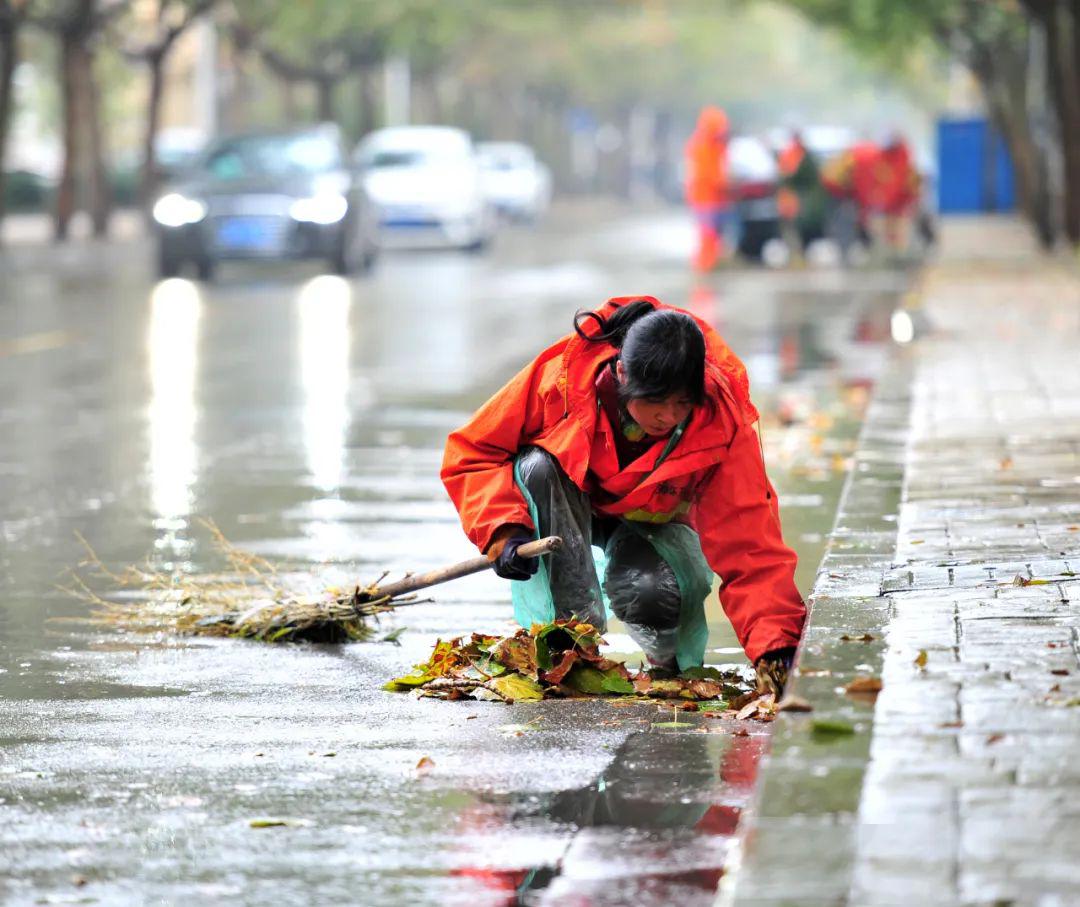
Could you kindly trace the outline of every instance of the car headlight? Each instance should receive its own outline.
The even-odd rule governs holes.
[[[294,220],[325,225],[336,223],[340,221],[345,217],[348,210],[348,200],[340,194],[323,194],[312,197],[299,199],[292,203],[289,210],[289,214]]]
[[[199,222],[207,215],[207,206],[201,201],[186,197],[178,193],[169,193],[158,200],[152,210],[152,215],[155,221],[166,227],[178,227]]]

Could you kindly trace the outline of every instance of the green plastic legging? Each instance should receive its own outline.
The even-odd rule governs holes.
[[[687,525],[678,523],[652,524],[621,520],[619,530],[633,532],[646,540],[673,570],[677,578],[681,599],[679,621],[676,631],[676,659],[680,670],[702,666],[708,635],[704,603],[711,589],[713,574],[702,553],[697,533]],[[555,618],[556,610],[548,577],[547,565],[542,558],[537,573],[527,581],[511,581],[511,588],[515,619],[519,625],[526,628],[535,623],[547,623]],[[525,485],[515,462],[515,480],[527,503],[535,526],[539,527],[541,523],[535,502]],[[607,569],[606,552],[593,545],[592,552],[597,577],[604,577]],[[609,602],[604,594],[604,606],[609,618],[613,616]],[[608,538],[608,549],[617,535],[613,532]],[[583,590],[583,596],[591,596],[591,590]]]

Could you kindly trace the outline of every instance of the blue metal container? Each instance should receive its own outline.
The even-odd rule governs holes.
[[[938,152],[938,205],[940,214],[996,212],[1012,211],[1015,206],[1014,176],[1012,164],[1005,143],[985,118],[949,119],[940,119],[937,128]]]

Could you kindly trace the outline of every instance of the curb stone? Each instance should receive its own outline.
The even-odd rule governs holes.
[[[883,578],[893,564],[910,410],[911,360],[899,353],[893,356],[875,390],[859,439],[854,464],[845,485],[828,549],[807,602],[809,615],[790,692],[809,701],[815,710],[809,714],[781,713],[774,723],[771,752],[760,770],[756,801],[746,815],[720,891],[718,907],[846,904],[854,868],[856,824],[863,778],[868,764],[874,716],[873,705],[843,696],[843,687],[860,675],[880,676],[885,646],[881,635],[891,616],[890,600],[880,597]],[[876,638],[869,641],[844,641],[841,636],[861,637],[866,633]],[[822,733],[832,723],[852,733]]]

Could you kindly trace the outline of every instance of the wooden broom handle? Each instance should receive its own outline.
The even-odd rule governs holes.
[[[481,572],[492,567],[493,562],[482,556],[450,566],[419,574],[410,575],[401,580],[380,586],[369,592],[371,601],[388,596],[392,598],[469,575]],[[525,557],[534,558],[559,550],[563,544],[563,540],[557,536],[550,536],[518,546],[517,554]]]

